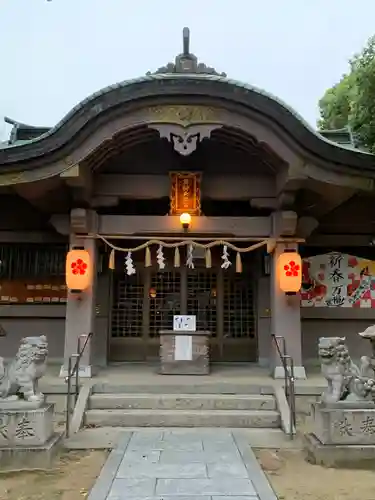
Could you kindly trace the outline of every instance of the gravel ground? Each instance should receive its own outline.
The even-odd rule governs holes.
[[[99,474],[102,467],[108,456],[108,451],[73,451],[62,454],[57,461],[54,469],[46,472],[28,472],[0,473],[0,500],[82,500],[87,498],[89,492]]]

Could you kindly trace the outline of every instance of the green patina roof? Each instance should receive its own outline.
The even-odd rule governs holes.
[[[32,140],[38,138],[42,135],[50,130],[50,127],[38,127],[30,125],[25,124],[14,120],[8,117],[4,117],[4,121],[9,124],[13,126],[11,131],[9,140],[6,142],[0,143],[0,148],[3,147],[15,145],[20,145],[28,143]]]
[[[338,143],[344,145],[354,146],[353,140],[349,130],[346,128],[342,128],[344,129],[330,130],[320,130],[319,133],[324,137],[330,140]]]

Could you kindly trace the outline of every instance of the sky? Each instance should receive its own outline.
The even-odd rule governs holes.
[[[41,126],[53,126],[81,100],[104,87],[127,79],[137,77],[166,64],[182,51],[182,28],[187,25],[190,29],[191,51],[197,55],[200,61],[227,73],[228,77],[249,83],[276,95],[292,107],[315,128],[318,115],[317,100],[348,70],[348,60],[365,45],[368,38],[375,33],[375,0],[369,0],[284,0],[147,0],[141,1],[117,0],[0,0],[0,37],[1,59],[0,82],[0,139],[6,139],[10,128],[2,122],[2,117],[7,116],[24,123]]]

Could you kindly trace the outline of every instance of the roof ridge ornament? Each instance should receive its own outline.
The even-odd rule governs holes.
[[[190,31],[188,27],[183,27],[183,52],[175,57],[175,63],[170,62],[165,66],[160,67],[154,72],[150,71],[146,73],[147,76],[151,75],[160,74],[200,74],[215,75],[224,77],[228,76],[223,72],[219,73],[212,67],[208,66],[202,62],[198,62],[198,58],[194,54],[190,52]]]
[[[183,54],[184,56],[188,56],[190,53],[189,49],[190,45],[190,31],[188,27],[184,27],[183,30]]]

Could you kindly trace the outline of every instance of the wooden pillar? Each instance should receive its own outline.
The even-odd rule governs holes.
[[[72,238],[71,247],[84,247],[90,254],[94,264],[94,275],[92,285],[86,290],[79,294],[68,292],[66,312],[65,329],[64,363],[60,371],[60,376],[66,376],[69,357],[73,354],[77,353],[78,340],[81,335],[91,332],[95,335],[94,326],[95,328],[97,271],[97,243],[95,239],[76,239]],[[80,377],[91,377],[93,374],[93,351],[92,347],[93,340],[89,340],[84,353],[80,361]],[[84,344],[83,338],[81,344]]]
[[[277,336],[281,336],[285,338],[287,352],[294,360],[295,378],[301,379],[305,379],[306,375],[302,360],[302,341],[301,328],[300,305],[300,299],[298,294],[294,296],[288,296],[280,290],[277,268],[277,260],[279,256],[285,249],[285,245],[278,243],[272,255],[271,279],[270,282],[271,288],[270,292],[271,302],[271,332]],[[284,378],[284,370],[273,342],[272,345],[272,369],[274,378]],[[288,249],[293,248],[288,243]],[[298,249],[296,244],[293,249]]]

